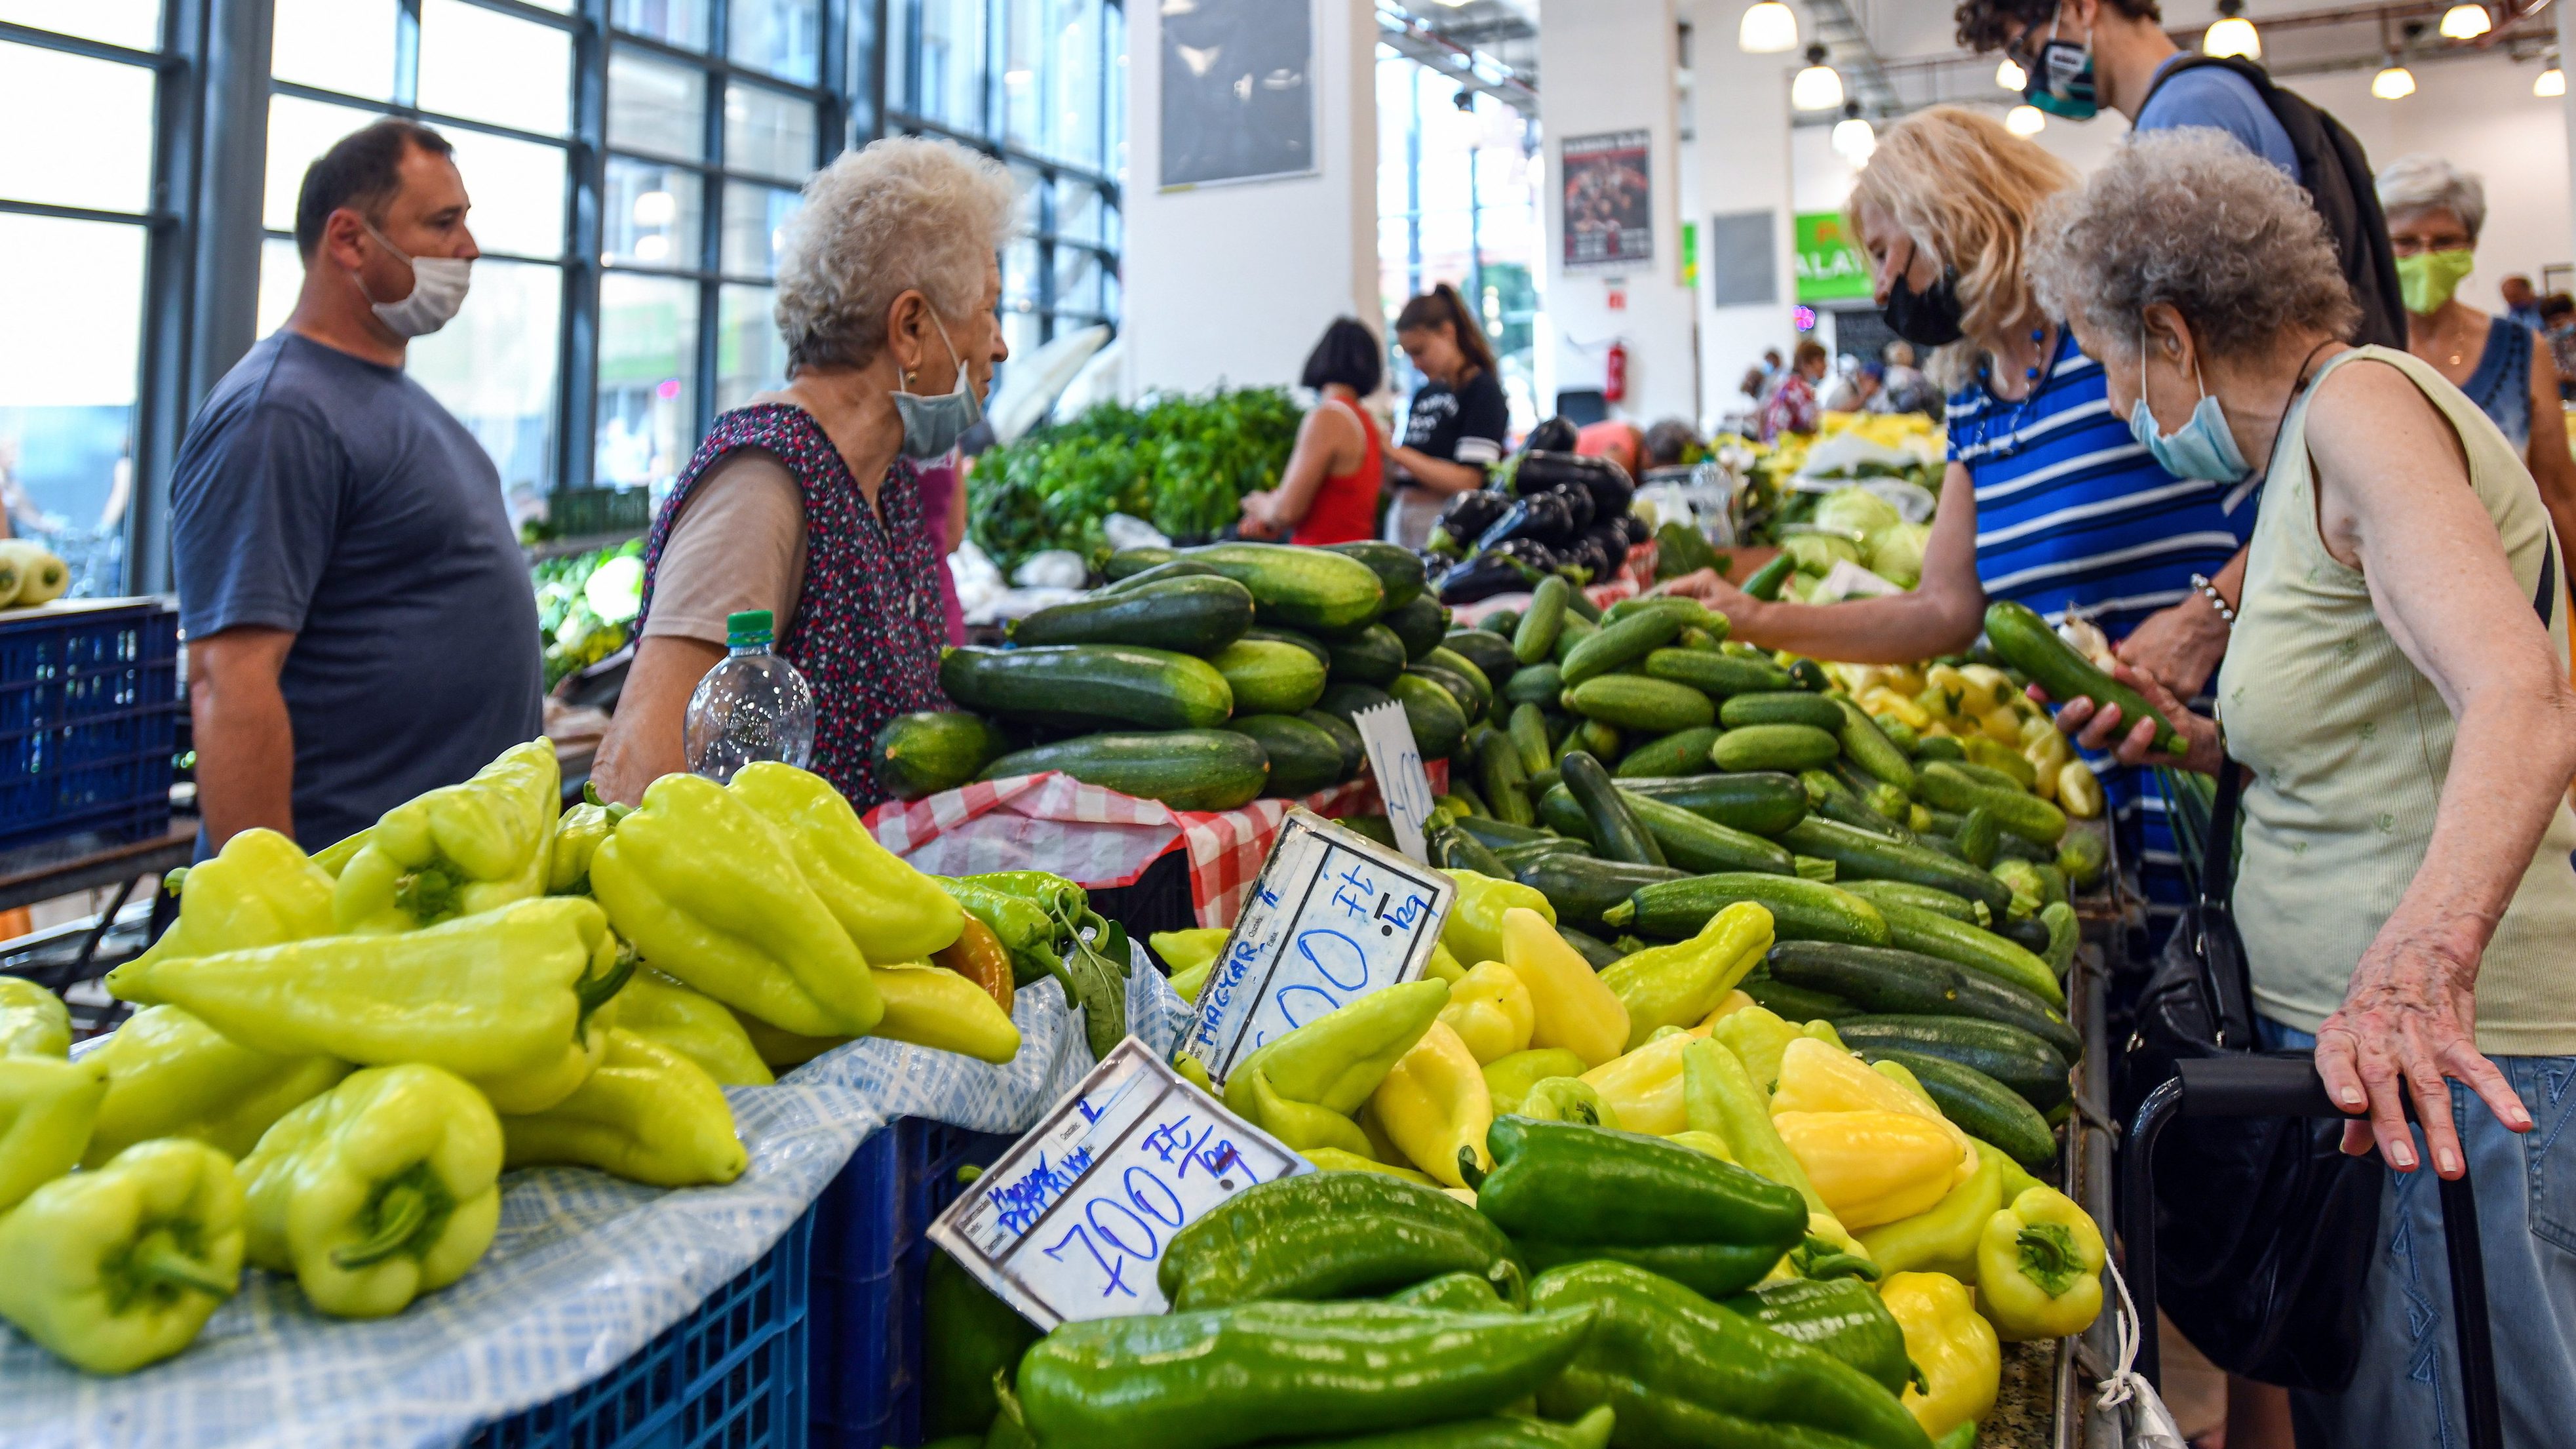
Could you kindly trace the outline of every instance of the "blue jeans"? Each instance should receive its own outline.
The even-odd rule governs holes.
[[[2453,1083],[2453,1118],[2474,1180],[2505,1445],[2532,1449],[2576,1443],[2576,1057],[2494,1057],[2536,1123],[2529,1134],[2508,1132],[2473,1094]],[[2465,1443],[2449,1274],[2436,1181],[2428,1170],[2385,1174],[2378,1242],[2369,1274],[2360,1362],[2352,1386],[2340,1395],[2293,1393],[2301,1447],[2455,1449]],[[2313,1048],[2314,1036],[2267,1020],[2258,1024],[2267,1048]],[[2418,1161],[2431,1160],[2417,1129]]]

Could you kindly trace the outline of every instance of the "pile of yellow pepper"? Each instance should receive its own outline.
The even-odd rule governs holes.
[[[2098,779],[2073,750],[2044,707],[2031,699],[2000,670],[1985,664],[1865,665],[1835,663],[1824,666],[1861,709],[1884,724],[1892,718],[1919,736],[1945,736],[1959,740],[1969,762],[2004,771],[2078,820],[2100,818],[2104,801]]]
[[[1641,950],[1596,973],[1554,930],[1554,910],[1539,892],[1516,883],[1453,870],[1460,889],[1425,980],[1380,990],[1268,1043],[1238,1065],[1223,1086],[1227,1105],[1328,1170],[1381,1172],[1437,1185],[1472,1203],[1488,1129],[1499,1114],[1579,1122],[1665,1138],[1717,1156],[1800,1192],[1811,1209],[1808,1243],[1783,1257],[1772,1278],[1858,1276],[1875,1281],[1922,1378],[1903,1398],[1926,1433],[1936,1439],[1988,1415],[1998,1395],[2002,1342],[2060,1337],[2089,1327],[2102,1305],[2103,1236],[2080,1206],[1949,1121],[1902,1065],[1863,1063],[1824,1021],[1789,1023],[1736,989],[1773,943],[1772,916],[1751,902],[1728,906],[1691,940]],[[1227,933],[1212,930],[1159,934],[1149,943],[1174,969],[1175,989],[1194,994]]]
[[[110,993],[143,1009],[75,1063],[60,1002],[36,987],[0,996],[0,1275],[0,1314],[74,1365],[121,1373],[180,1351],[237,1285],[243,1260],[295,1278],[315,1309],[343,1317],[384,1317],[467,1273],[493,1241],[505,1168],[570,1163],[669,1188],[733,1182],[748,1164],[723,1087],[772,1083],[772,1069],[871,1033],[1001,1063],[1017,1054],[1008,959],[945,889],[879,847],[846,800],[815,774],[773,763],[748,766],[727,786],[684,774],[657,780],[636,809],[586,804],[564,813],[553,745],[543,739],[510,750],[471,779],[396,806],[363,834],[310,858],[279,833],[252,829],[174,881],[180,917],[156,945],[106,978]]]

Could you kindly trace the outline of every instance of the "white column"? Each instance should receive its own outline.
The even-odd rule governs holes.
[[[2563,4],[2558,7],[2556,20],[2561,65],[2576,61],[2576,4]],[[2568,138],[2567,154],[2571,205],[2576,207],[2576,93],[2571,93],[2559,102]],[[2566,254],[2553,250],[2553,256]]]
[[[1347,314],[1379,326],[1376,244],[1375,10],[1372,0],[1315,0],[1315,57],[1310,69],[1317,164],[1316,175],[1170,191],[1161,190],[1161,3],[1128,5],[1129,147],[1123,260],[1125,377],[1127,393],[1203,390],[1222,381],[1236,385],[1294,383],[1307,354],[1332,318]]]
[[[1786,354],[1796,339],[1791,317],[1796,285],[1791,265],[1794,205],[1788,79],[1801,60],[1795,53],[1748,55],[1737,46],[1738,25],[1749,0],[1683,0],[1684,12],[1693,22],[1692,91],[1696,196],[1702,240],[1699,343],[1701,352],[1700,419],[1705,423],[1750,405],[1736,390],[1742,375],[1770,347]],[[1714,255],[1713,216],[1767,211],[1772,219],[1767,255]],[[1722,267],[1769,271],[1773,301],[1715,306],[1711,283]]]

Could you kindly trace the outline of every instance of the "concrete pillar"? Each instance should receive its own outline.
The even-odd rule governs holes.
[[[1691,191],[1697,208],[1685,218],[1700,228],[1699,334],[1701,385],[1697,411],[1704,425],[1752,404],[1737,392],[1737,383],[1768,347],[1787,354],[1796,337],[1790,316],[1796,293],[1792,265],[1794,197],[1788,82],[1801,57],[1794,53],[1749,55],[1738,48],[1736,36],[1746,0],[1682,0],[1683,15],[1693,23]],[[1719,306],[1713,292],[1721,277],[1748,281],[1768,275],[1771,300]],[[1769,214],[1767,246],[1759,243],[1751,213]],[[1737,219],[1718,226],[1717,217]]]

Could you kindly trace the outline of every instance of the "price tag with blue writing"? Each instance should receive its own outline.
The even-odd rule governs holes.
[[[1391,702],[1355,711],[1350,720],[1362,738],[1390,827],[1403,854],[1415,862],[1427,862],[1426,832],[1434,798],[1408,718],[1400,704]]]
[[[1315,1170],[1304,1158],[1234,1116],[1131,1036],[1114,1048],[1078,1086],[943,1213],[927,1235],[1044,1331],[1068,1321],[1163,1312],[1169,1306],[1156,1281],[1159,1262],[1175,1233],[1217,1205],[1254,1185]]]
[[[1369,839],[1302,809],[1292,809],[1216,964],[1201,989],[1183,1046],[1221,1085],[1240,1060],[1267,1042],[1371,992],[1422,976],[1456,890],[1455,883],[1442,872],[1412,862]]]

